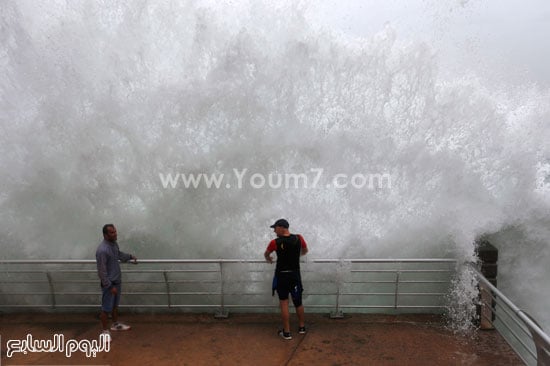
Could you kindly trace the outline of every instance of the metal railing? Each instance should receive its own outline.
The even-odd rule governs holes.
[[[527,365],[550,366],[550,338],[534,320],[524,311],[520,309],[513,303],[493,285],[474,267],[474,271],[479,282],[480,290],[481,307],[487,311],[481,311],[482,320],[492,324],[506,340],[518,355]]]
[[[443,313],[448,307],[447,300],[452,280],[460,263],[452,259],[313,259],[301,263],[303,283],[306,288],[304,296],[309,312],[330,311],[331,317],[342,317],[344,311],[360,312],[415,313]],[[187,311],[213,311],[216,317],[226,317],[229,309],[240,311],[276,311],[279,301],[271,296],[271,284],[274,268],[262,260],[228,259],[156,260],[140,260],[138,266],[123,265],[123,308],[181,309]],[[95,260],[0,260],[0,308],[9,311],[24,309],[68,309],[99,308],[100,292]],[[527,365],[550,366],[550,338],[526,313],[518,308],[497,289],[472,265],[479,282],[482,321],[489,321],[503,336]]]
[[[455,272],[456,261],[452,259],[318,259],[301,262],[302,274],[309,311],[331,311],[332,316],[341,317],[344,310],[351,309],[355,312],[443,312],[450,279]],[[226,259],[166,260],[139,260],[139,266],[123,265],[123,308],[179,308],[189,310],[216,310],[217,316],[226,316],[228,309],[251,311],[258,310],[276,310],[279,302],[271,297],[271,283],[274,267],[261,260]],[[9,309],[34,308],[63,309],[74,308],[97,308],[100,291],[94,260],[0,260],[0,293],[2,297],[0,308]]]

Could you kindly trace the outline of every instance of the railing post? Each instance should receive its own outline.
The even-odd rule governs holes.
[[[223,261],[219,262],[220,284],[220,309],[215,313],[214,318],[219,319],[223,319],[228,318],[228,313],[225,308],[224,306],[225,298],[225,289],[224,287],[225,281]]]
[[[46,272],[46,275],[48,280],[50,292],[51,299],[52,305],[52,309],[55,309],[56,307],[56,301],[54,288],[53,284],[53,280],[51,275],[50,272]]]
[[[343,313],[339,308],[340,290],[340,286],[339,282],[337,282],[336,305],[335,303],[336,307],[334,312],[333,310],[330,314],[330,318],[335,319],[343,318]]]
[[[340,264],[340,265],[337,271],[336,282],[335,280],[337,288],[336,297],[336,306],[335,311],[334,311],[329,314],[330,318],[335,319],[339,319],[344,317],[342,312],[339,308],[341,284],[343,281],[343,277],[342,273],[344,267],[343,262],[341,259]]]
[[[477,255],[481,262],[480,272],[493,286],[497,287],[498,253],[498,249],[485,240],[483,240],[478,242]],[[477,313],[480,323],[480,328],[486,330],[494,329],[493,321],[495,320],[495,305],[492,292],[482,283],[479,284],[480,296],[480,304],[477,309]]]
[[[171,308],[172,306],[171,296],[169,283],[168,280],[168,276],[166,271],[163,271],[163,274],[165,282],[166,292],[167,294],[168,308]]]
[[[396,273],[395,289],[394,302],[394,309],[397,310],[398,306],[398,301],[399,287],[400,275],[400,271],[399,269]]]

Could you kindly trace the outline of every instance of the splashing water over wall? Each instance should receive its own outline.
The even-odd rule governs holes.
[[[462,266],[458,265],[456,277],[451,282],[450,290],[447,298],[448,310],[446,314],[448,322],[449,328],[455,332],[461,334],[468,334],[474,327],[473,319],[479,320],[479,316],[476,313],[476,307],[475,303],[479,296],[479,291],[477,287],[477,281],[473,272],[469,266]]]
[[[505,284],[520,302],[541,292],[550,273],[544,264],[550,256],[548,158],[550,93],[528,86],[512,92],[490,85],[470,70],[452,78],[440,76],[437,53],[424,43],[407,42],[389,26],[368,38],[351,38],[309,25],[305,3],[238,2],[231,5],[210,5],[196,1],[158,3],[140,0],[131,4],[61,2],[44,5],[23,2],[3,4],[0,19],[1,91],[0,182],[0,238],[3,258],[92,258],[103,223],[114,222],[118,227],[121,247],[143,258],[260,257],[270,237],[269,224],[278,217],[289,218],[292,230],[303,234],[310,244],[311,256],[339,258],[368,257],[452,257],[470,261],[476,237],[492,233],[504,256],[500,267]],[[218,188],[201,184],[186,189],[181,178],[174,187],[163,185],[162,177],[179,174],[225,174]],[[270,176],[300,175],[300,184],[278,187],[267,183]],[[383,185],[360,186],[362,177],[389,177]],[[530,289],[517,289],[525,277],[532,279]],[[542,309],[548,307],[548,299],[536,297]],[[333,180],[337,173],[356,180]],[[513,270],[505,266],[513,261],[520,262]],[[239,187],[236,171],[243,175]]]

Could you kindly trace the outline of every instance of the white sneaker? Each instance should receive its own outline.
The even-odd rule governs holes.
[[[110,329],[113,331],[125,331],[131,329],[131,327],[130,326],[119,322],[114,322],[116,323],[113,323]]]

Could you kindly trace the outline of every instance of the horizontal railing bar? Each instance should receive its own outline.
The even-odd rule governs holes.
[[[7,272],[11,273],[20,274],[26,273],[31,274],[42,274],[54,272],[57,273],[86,273],[97,274],[97,270],[64,270],[52,268],[50,268],[46,270],[10,270]],[[6,272],[5,269],[4,272]]]
[[[202,270],[196,269],[165,269],[161,270],[145,269],[141,269],[139,270],[124,270],[124,273],[162,273],[166,272],[173,273],[216,273],[220,270],[212,269],[206,269]],[[92,269],[87,270],[85,269],[75,269],[73,270],[49,268],[51,269],[37,270],[30,269],[28,270],[9,270],[10,273],[22,274],[23,273],[47,273],[53,271],[56,273],[85,273],[96,274],[98,270]],[[449,270],[396,270],[352,270],[349,272],[358,273],[395,273],[399,272],[404,273],[453,273]],[[247,271],[247,273],[264,273],[265,271],[256,270],[258,271]],[[306,270],[302,270],[303,273],[313,272]],[[212,264],[218,264],[213,262]]]
[[[166,295],[168,294],[172,296],[173,295],[214,295],[218,296],[222,294],[219,292],[203,292],[197,291],[195,292],[168,292],[170,293],[164,292],[128,292],[123,294],[126,295],[141,295],[139,296],[148,295]]]
[[[122,283],[127,284],[147,284],[156,283],[154,284],[160,283],[164,284],[167,283],[171,284],[184,283],[202,283],[206,284],[213,283],[218,283],[219,285],[219,280],[177,280],[161,281],[157,280],[129,281],[127,280]],[[247,282],[251,284],[252,281]]]
[[[31,270],[33,269],[25,270],[9,270],[9,273],[15,273],[19,274],[24,273],[46,273],[50,272],[61,273],[84,273],[97,274],[97,269],[91,269],[88,270],[84,269],[75,269],[71,270],[63,269],[51,268],[41,270]],[[204,273],[215,273],[219,270],[211,269],[198,270],[186,269],[165,269],[161,270],[143,269],[138,270],[124,270],[124,273],[161,273],[165,272],[176,273],[189,273],[193,272]],[[264,271],[256,271],[254,272],[260,272],[259,273]],[[251,271],[248,271],[250,273],[255,271]],[[211,264],[217,264],[216,262]]]
[[[399,291],[398,296],[444,296],[447,294],[445,293],[421,292],[417,293],[401,292],[400,293]]]
[[[395,292],[387,293],[379,293],[375,292],[371,293],[346,293],[340,292],[339,295],[344,296],[346,295],[351,296],[369,295],[382,296],[395,296]]]
[[[539,326],[532,321],[525,313],[514,304],[505,296],[482,275],[477,269],[472,266],[472,269],[476,272],[478,280],[481,282],[497,295],[523,322],[525,322],[529,329],[533,331],[543,340],[549,349],[550,347],[550,337],[542,331]]]
[[[37,296],[41,296],[53,294],[54,295],[61,295],[65,296],[70,295],[101,295],[101,292],[56,292],[52,293],[48,292],[28,292],[24,293],[1,293],[4,295],[14,295]],[[221,295],[221,292],[170,292],[169,295]],[[131,295],[139,295],[143,296],[152,295],[167,295],[167,292],[124,292],[124,296]],[[232,295],[261,295],[265,296],[265,293],[229,293],[225,292],[225,294]]]
[[[400,284],[419,283],[424,283],[429,284],[427,283],[438,284],[447,284],[450,282],[448,281],[430,280],[417,280],[419,281],[411,280],[400,280],[399,282]]]
[[[452,271],[450,270],[409,270],[399,269],[396,269],[392,270],[350,270],[350,272],[355,273],[394,273],[398,272],[403,273],[452,273]]]
[[[49,295],[52,293],[48,292],[2,292],[2,295],[18,296],[19,295],[24,296],[22,295],[29,296],[40,296]]]
[[[457,263],[456,259],[434,258],[404,258],[382,259],[376,259],[370,258],[372,259],[319,259],[309,260],[305,263],[330,263],[334,262],[338,263],[342,262],[343,263]]]
[[[416,306],[410,305],[401,305],[397,306],[391,305],[340,305],[339,308],[346,309],[396,309],[442,309],[448,307],[444,305],[430,305],[424,306],[420,305]],[[221,305],[209,304],[152,304],[125,304],[118,307],[134,308],[148,306],[153,306],[161,308],[178,307],[214,308],[219,308]],[[97,308],[99,304],[56,304],[55,306],[47,305],[19,305],[0,304],[0,308],[43,308],[45,309],[54,307],[57,308],[82,307],[92,307]],[[224,307],[260,307],[263,305],[237,304],[225,304]],[[312,304],[307,307],[310,308],[334,308],[334,304],[328,304],[324,305],[320,304]],[[268,307],[278,308],[278,305],[271,305]],[[522,345],[527,348],[523,342]],[[532,351],[528,351],[532,354]]]
[[[155,269],[133,270],[125,270],[124,273],[161,273],[165,272],[174,273],[218,273],[220,269],[172,269],[166,268],[168,269]]]
[[[49,283],[48,281],[42,280],[33,280],[35,281],[30,280],[28,281],[0,281],[0,285],[4,285],[21,284],[34,284]]]
[[[373,284],[391,284],[395,285],[396,282],[395,279],[393,280],[389,280],[371,281],[347,281],[344,283],[349,284],[368,284],[366,283]],[[315,281],[318,282],[323,282],[321,281]],[[400,281],[400,283],[402,282],[404,281]]]
[[[499,319],[501,324],[508,330],[509,334],[513,336],[518,343],[522,346],[524,350],[528,352],[529,356],[530,356],[536,360],[537,358],[536,354],[529,345],[524,342],[503,319],[499,315],[495,314],[495,319]],[[516,352],[519,356],[521,354],[517,352]],[[501,335],[503,334],[500,331]],[[491,322],[493,322],[492,319]],[[528,338],[531,339],[531,337]]]
[[[401,259],[396,258],[392,259],[309,259],[301,263],[457,263],[456,259],[426,258],[405,258]],[[266,263],[265,260],[255,259],[141,259],[136,263],[166,264],[172,263],[177,264],[190,264],[221,263]],[[94,264],[97,262],[93,259],[80,259],[76,260],[66,259],[35,260],[25,259],[12,259],[10,260],[0,259],[0,264]]]
[[[100,296],[101,294],[101,292],[54,292],[51,294],[56,295],[69,296],[73,295],[77,295]]]
[[[130,280],[126,280],[123,284],[140,284],[163,283],[219,283],[219,280],[172,280],[168,281],[152,280],[144,280],[140,281]],[[81,284],[86,283],[94,283],[99,284],[99,278],[94,280],[62,280],[56,281],[56,284],[73,284],[77,283]],[[37,284],[50,283],[47,281],[18,281],[16,282],[0,282],[0,285],[25,284]],[[245,281],[248,283],[262,283],[265,281]]]
[[[204,284],[213,283],[219,283],[219,280],[170,280],[168,281],[161,281],[159,282],[166,283],[206,283]],[[255,282],[261,283],[262,282],[256,281],[254,281]],[[146,282],[139,282],[142,283],[148,283]],[[125,283],[129,283],[127,280]],[[252,281],[248,281],[251,282],[254,282]]]
[[[429,284],[427,283],[434,284],[447,284],[450,282],[448,281],[436,281],[438,280],[430,281],[426,280],[416,281],[408,281],[400,280],[399,283],[402,284],[415,284],[422,283]],[[395,284],[396,280],[384,280],[382,281],[346,281],[346,284],[357,284],[374,283]],[[322,282],[320,281],[314,281],[317,282]],[[311,282],[313,281],[309,281],[307,282]]]
[[[537,358],[535,353],[533,352],[529,346],[525,344],[523,340],[519,337],[503,319],[500,315],[494,312],[492,312],[495,316],[495,318],[501,319],[501,323],[509,332],[523,347],[532,357],[536,359]]]
[[[279,308],[279,305],[267,304],[224,304],[224,307],[231,308]]]
[[[125,305],[119,305],[119,308],[220,308],[220,305],[216,305],[178,304],[133,304],[135,305],[129,304]],[[392,305],[385,306],[379,305],[340,305],[339,308],[356,309],[438,309],[448,308],[446,306],[398,306],[396,307]],[[0,308],[70,308],[97,308],[98,304],[60,304],[55,306],[33,305],[0,305]],[[230,308],[259,308],[263,307],[278,308],[278,305],[261,305],[239,304],[227,304],[223,307]],[[325,309],[331,309],[335,306],[330,304],[324,305],[313,304],[308,306],[308,308]]]
[[[5,304],[0,304],[0,308],[52,308],[52,305],[39,305],[33,304],[35,305],[29,304],[17,304],[13,305]],[[97,308],[98,306],[96,303],[95,307]]]
[[[521,319],[516,316],[515,317],[513,313],[513,309],[509,308],[506,304],[500,304],[499,302],[499,310],[503,313],[507,315],[509,319],[513,321],[516,326],[526,335],[531,338],[531,336],[530,332],[525,323],[521,322]],[[491,309],[491,313],[493,313],[496,317],[497,315],[496,311],[491,307],[493,306],[488,304],[484,302],[483,303],[487,307]],[[498,298],[491,295],[491,298],[498,303]],[[499,313],[498,315],[502,320],[503,318]]]
[[[444,308],[448,308],[448,306],[443,305],[439,306],[435,305],[429,305],[425,306],[421,305],[396,305],[398,306],[392,305],[358,305],[339,305],[340,308],[381,308],[388,309],[386,308],[395,309],[422,309],[427,308],[425,309],[431,308],[429,309],[439,308],[437,309]]]
[[[531,335],[526,327],[525,329],[525,324],[519,323],[518,318],[511,314],[501,304],[500,311],[508,317],[505,318],[499,313],[494,310],[491,306],[484,302],[482,303],[489,308],[496,321],[496,319],[500,320],[500,324],[502,324],[516,340],[520,343],[523,348],[529,352],[532,357],[536,358],[535,354],[531,350],[529,346],[523,342],[519,335],[509,326],[506,320],[512,320],[519,329],[526,335],[531,339]],[[494,320],[489,318],[485,315],[481,316],[494,325]]]
[[[398,296],[440,296],[447,295],[444,293],[406,293],[400,292],[399,291]],[[389,293],[342,293],[341,291],[340,295],[356,296],[365,295],[372,295],[381,296],[386,295],[391,296],[395,296],[395,292]]]

